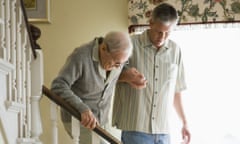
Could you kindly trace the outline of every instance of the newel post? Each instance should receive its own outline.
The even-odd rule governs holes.
[[[41,143],[39,139],[39,138],[42,133],[42,125],[40,113],[40,108],[39,104],[42,94],[43,76],[43,56],[42,51],[36,41],[40,36],[41,34],[40,29],[32,25],[30,25],[30,28],[33,40],[36,57],[32,59],[31,66],[31,109],[31,137],[34,138],[37,143]]]

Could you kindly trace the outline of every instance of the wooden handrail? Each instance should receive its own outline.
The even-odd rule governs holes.
[[[46,87],[46,86],[43,85],[42,90],[43,94],[47,96],[47,97],[58,105],[63,108],[67,111],[73,116],[80,121],[81,121],[81,118],[79,113],[76,109],[76,108],[73,107],[64,101],[61,97],[57,95]],[[120,141],[104,129],[99,126],[97,126],[92,130],[94,131],[99,135],[112,144],[122,144],[121,141]]]
[[[21,9],[23,14],[24,20],[26,25],[26,29],[28,33],[29,37],[30,44],[32,49],[32,52],[33,54],[35,60],[37,56],[35,49],[36,49],[36,47],[33,37],[29,22],[28,21],[27,13],[25,8],[23,0],[20,0]]]

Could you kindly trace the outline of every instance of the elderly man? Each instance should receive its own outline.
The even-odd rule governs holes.
[[[128,59],[132,53],[132,45],[130,37],[127,33],[119,32],[113,31],[115,32],[109,32],[104,38],[102,37],[96,38],[88,43],[76,48],[73,52],[68,58],[65,64],[59,73],[57,77],[53,80],[51,90],[60,96],[68,103],[73,106],[78,110],[81,115],[81,120],[80,141],[81,144],[97,144],[101,141],[99,137],[90,130],[95,128],[96,124],[103,126],[107,123],[108,119],[108,115],[110,107],[111,99],[115,85],[118,79],[121,72],[123,66]],[[65,128],[70,135],[71,133],[71,115],[63,109],[61,111],[62,120],[64,124]]]

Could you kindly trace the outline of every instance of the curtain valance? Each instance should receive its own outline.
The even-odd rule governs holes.
[[[179,15],[179,25],[183,25],[204,24],[214,24],[221,23],[219,24],[228,23],[240,23],[240,1],[238,0],[129,0],[128,3],[128,11],[129,27],[131,27],[139,25],[148,25],[149,18],[151,14],[152,9],[157,5],[160,3],[164,2],[169,3],[176,7],[177,10]]]

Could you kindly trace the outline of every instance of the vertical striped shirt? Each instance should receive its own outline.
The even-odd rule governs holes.
[[[129,67],[135,67],[139,71],[144,74],[148,82],[146,88],[140,90],[132,88],[126,83],[118,83],[116,87],[115,94],[114,104],[113,109],[113,119],[112,124],[118,128],[123,130],[130,131],[137,131],[149,133],[154,134],[165,133],[169,133],[169,121],[170,107],[173,106],[173,100],[175,92],[180,92],[186,88],[184,76],[184,71],[183,67],[181,51],[179,47],[176,43],[171,40],[167,40],[163,46],[158,50],[153,45],[150,41],[146,29],[146,31],[141,34],[131,36],[134,48],[132,57],[129,60]]]

